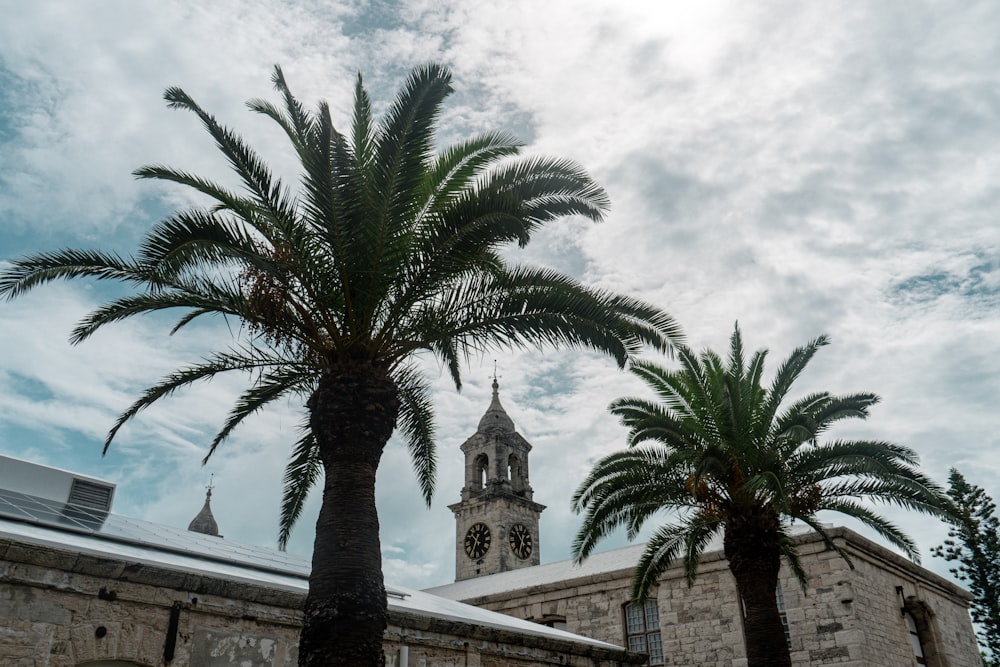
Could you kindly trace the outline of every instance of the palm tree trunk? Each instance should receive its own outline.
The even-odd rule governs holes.
[[[724,541],[724,550],[744,607],[744,640],[749,667],[791,667],[790,653],[777,605],[776,591],[780,566],[780,555],[776,527],[776,517],[749,517],[746,521],[736,521],[727,526]]]
[[[308,403],[311,429],[318,443],[325,474],[323,500],[317,524],[310,581],[299,648],[299,667],[381,667],[384,663],[382,641],[388,615],[382,574],[378,519],[375,502],[376,471],[385,445],[394,429],[399,407],[397,387],[385,369],[366,362],[348,362],[325,372]]]

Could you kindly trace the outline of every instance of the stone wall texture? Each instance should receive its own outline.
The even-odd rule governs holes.
[[[0,664],[4,667],[77,667],[114,661],[145,667],[294,667],[297,662],[297,641],[301,620],[302,594],[210,576],[203,576],[132,562],[28,545],[10,539],[0,539]],[[388,667],[401,667],[403,657],[409,667],[547,667],[553,665],[583,667],[620,667],[641,662],[641,658],[602,648],[390,610],[390,624],[384,639]]]
[[[927,618],[921,637],[929,665],[940,667],[981,667],[982,663],[968,612],[968,592],[846,528],[831,530],[835,543],[850,556],[855,569],[813,534],[799,538],[800,556],[809,581],[805,591],[791,572],[782,569],[780,584],[784,597],[793,665],[839,665],[845,667],[912,667],[915,663],[907,623],[901,612],[904,606]],[[670,569],[655,592],[666,664],[705,667],[745,667],[742,612],[731,573],[721,553],[704,557],[695,584],[689,588],[679,567]],[[538,621],[565,619],[567,630],[615,644],[624,644],[624,606],[628,602],[633,570],[627,569],[471,599],[465,602],[521,618]]]
[[[45,549],[0,539],[0,664],[4,667],[78,667],[92,661],[125,661],[143,667],[183,666],[212,667],[294,667],[302,594],[58,549]],[[981,667],[967,606],[967,592],[845,528],[834,530],[837,544],[851,556],[855,569],[817,539],[802,539],[800,549],[809,584],[804,591],[791,573],[783,571],[781,580],[794,665],[841,665],[845,667],[911,667],[914,663],[903,607],[921,619],[928,664],[943,667]],[[586,646],[394,611],[385,638],[387,665],[417,667],[541,667],[546,666],[611,667],[636,663],[635,658]],[[666,665],[745,667],[741,610],[726,562],[717,554],[707,555],[695,584],[689,588],[679,570],[670,570],[656,591]],[[569,631],[619,645],[625,643],[623,609],[629,598],[631,570],[621,570],[467,601],[534,622],[564,620]]]

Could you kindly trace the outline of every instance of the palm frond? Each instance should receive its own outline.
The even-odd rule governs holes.
[[[679,336],[679,329],[667,315],[655,322],[640,322],[645,308],[655,309],[637,300],[627,299],[585,287],[569,277],[551,270],[519,268],[483,276],[456,286],[441,296],[440,301],[416,312],[411,324],[418,340],[431,341],[442,335],[455,340],[459,346],[481,349],[533,346],[559,347],[564,346],[589,348],[613,356],[621,366],[638,353],[646,340],[655,340],[658,347],[669,350]]]
[[[485,192],[492,190],[515,193],[523,203],[522,213],[531,231],[545,221],[566,215],[581,215],[596,221],[602,220],[610,205],[606,192],[588,176],[580,166],[569,160],[539,157],[508,161],[489,173],[479,189]]]
[[[230,261],[240,260],[248,264],[261,264],[265,259],[261,252],[260,236],[253,237],[244,226],[216,214],[199,210],[188,210],[178,212],[157,224],[146,236],[140,246],[138,255],[141,262],[155,268],[162,280],[169,280],[183,271],[220,270]]]
[[[915,542],[890,521],[859,503],[845,498],[838,498],[824,503],[824,509],[835,511],[858,520],[873,529],[883,538],[900,549],[915,563],[920,564],[920,554]]]
[[[189,110],[196,114],[234,170],[241,178],[245,186],[253,195],[261,209],[269,214],[272,220],[286,222],[295,218],[295,212],[289,201],[287,192],[279,179],[273,177],[266,164],[254,150],[240,137],[229,129],[219,124],[213,116],[202,109],[188,94],[178,87],[169,87],[163,96],[170,108]]]
[[[439,115],[443,101],[452,93],[450,70],[431,63],[412,71],[385,116],[375,139],[376,158],[373,162],[373,178],[371,193],[375,206],[376,217],[363,233],[377,252],[381,252],[385,241],[391,233],[391,225],[401,221],[411,221],[416,212],[413,208],[414,201],[418,201],[426,167],[430,160],[433,143],[434,124]]]
[[[186,171],[159,164],[151,164],[135,169],[131,174],[139,179],[152,179],[172,182],[188,187],[201,193],[218,202],[218,210],[230,210],[243,214],[253,210],[253,201],[240,196],[219,184]]]
[[[633,580],[631,596],[634,601],[641,603],[647,599],[652,588],[656,586],[663,574],[667,571],[684,549],[688,537],[687,524],[661,526],[649,539],[636,567],[636,571]]]
[[[469,192],[474,184],[474,179],[481,174],[499,159],[517,155],[520,151],[522,144],[515,137],[505,132],[497,131],[482,134],[446,148],[433,160],[426,172],[425,183],[426,194],[423,208],[414,220],[423,221],[428,226],[435,226],[428,217],[429,213],[442,211],[452,200]]]
[[[824,335],[817,338],[805,345],[795,349],[789,357],[780,364],[768,392],[768,399],[765,404],[764,417],[765,421],[769,422],[773,420],[792,385],[799,377],[819,348],[829,344],[829,338]]]
[[[782,525],[780,538],[781,552],[789,568],[795,576],[799,583],[803,591],[807,591],[809,582],[808,575],[802,565],[793,537],[789,533]],[[848,564],[853,568],[849,559]]]
[[[22,295],[35,287],[58,279],[93,278],[100,280],[113,280],[141,286],[155,278],[145,265],[131,261],[127,261],[115,254],[88,250],[63,249],[55,251],[40,253],[15,260],[0,273],[0,295],[10,300]]]
[[[697,569],[698,560],[706,545],[716,530],[705,524],[696,514],[675,525],[666,525],[661,527],[652,535],[640,557],[633,580],[631,595],[633,600],[640,603],[644,602],[665,572],[677,561],[678,556],[683,556],[684,573],[689,574],[689,568]],[[687,580],[693,580],[693,574]]]
[[[362,170],[366,170],[371,164],[374,159],[373,151],[375,139],[374,132],[374,121],[372,111],[371,101],[363,85],[362,75],[358,73],[355,84],[354,110],[351,145],[355,159]]]
[[[265,369],[284,366],[288,360],[275,357],[264,351],[257,348],[241,348],[226,352],[212,354],[205,362],[193,365],[170,374],[165,377],[158,383],[146,389],[141,396],[120,415],[108,433],[104,443],[103,452],[106,453],[111,443],[121,427],[143,410],[159,400],[172,394],[179,389],[186,387],[197,382],[207,380],[219,374],[231,371],[259,372]]]
[[[305,365],[284,364],[263,372],[254,380],[253,385],[242,394],[231,409],[224,425],[212,440],[203,461],[205,464],[221,443],[247,418],[273,402],[291,394],[309,396],[316,387],[316,378],[312,368]]]
[[[435,427],[433,417],[433,406],[430,387],[415,366],[410,365],[397,372],[394,378],[398,387],[401,404],[398,419],[398,426],[406,439],[416,475],[427,506],[431,506],[437,469],[436,462]]]
[[[307,423],[301,426],[303,434],[293,447],[291,456],[284,473],[282,497],[280,511],[278,546],[281,551],[286,549],[292,530],[300,517],[309,492],[323,476],[323,469],[316,440]]]
[[[682,509],[691,505],[692,499],[687,491],[684,479],[671,469],[675,462],[667,452],[654,448],[639,447],[610,455],[599,461],[585,480],[578,487],[571,500],[571,507],[576,513],[585,512],[584,520],[573,546],[574,556],[579,559],[585,558],[601,539],[619,527],[626,526],[631,536],[636,534],[645,520],[654,514],[671,509]]]
[[[202,285],[198,291],[176,290],[149,292],[124,297],[106,303],[83,318],[73,329],[70,340],[75,344],[84,341],[105,325],[139,315],[175,308],[188,308],[193,309],[175,329],[199,315],[206,314],[230,314],[239,316],[243,314],[237,304],[240,299],[239,295],[228,293],[221,289],[206,290]]]

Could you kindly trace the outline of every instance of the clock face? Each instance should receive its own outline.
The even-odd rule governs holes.
[[[466,534],[464,542],[464,548],[467,555],[473,559],[478,559],[483,557],[489,549],[491,542],[491,535],[489,527],[482,523],[477,523],[470,527]]]
[[[509,536],[509,544],[514,554],[521,559],[526,559],[530,557],[532,553],[533,543],[530,530],[522,524],[516,524],[510,529]]]

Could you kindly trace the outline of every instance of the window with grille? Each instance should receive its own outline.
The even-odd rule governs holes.
[[[625,606],[626,634],[626,643],[629,650],[635,652],[644,653],[649,656],[648,665],[664,665],[664,660],[657,604],[655,599],[651,599],[642,604],[630,603]]]

